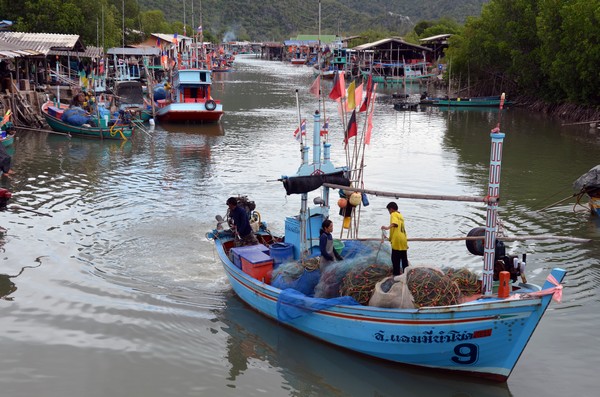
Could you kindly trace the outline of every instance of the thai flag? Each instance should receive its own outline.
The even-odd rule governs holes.
[[[320,136],[324,136],[328,134],[329,122],[329,118],[326,118],[323,125],[321,130],[320,131]]]
[[[202,26],[200,26],[202,25],[198,26],[197,31],[198,34],[201,34],[203,30],[202,31]]]
[[[294,133],[294,138],[297,140],[295,141],[301,142],[303,134],[305,137],[306,133],[306,119],[302,120],[300,127],[295,130]]]

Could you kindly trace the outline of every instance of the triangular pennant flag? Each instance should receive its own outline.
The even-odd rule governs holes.
[[[340,74],[336,72],[334,76],[333,85],[332,89],[329,95],[329,99],[336,100],[342,97],[342,90],[340,87]]]
[[[349,121],[348,124],[345,134],[344,143],[347,144],[349,139],[357,135],[356,111],[353,111]]]
[[[315,96],[315,97],[319,98],[320,94],[320,74],[315,80],[311,86],[309,90],[309,92]]]
[[[347,90],[347,105],[346,110],[350,111],[354,110],[356,108],[355,97],[355,91],[356,85],[354,79],[350,84]]]
[[[365,99],[362,104],[359,111],[363,112],[367,110],[373,88],[372,74],[369,74],[368,81],[367,79],[366,94],[367,92]]]

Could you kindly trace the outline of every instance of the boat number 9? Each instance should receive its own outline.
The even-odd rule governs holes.
[[[478,357],[478,346],[474,344],[470,343],[458,344],[460,345],[455,346],[454,351],[455,355],[451,359],[454,363],[459,364],[465,365],[472,364],[476,362]]]

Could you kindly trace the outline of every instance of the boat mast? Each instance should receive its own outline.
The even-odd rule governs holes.
[[[489,175],[488,197],[497,199],[488,201],[486,216],[484,252],[484,260],[482,280],[482,294],[485,296],[492,296],[493,279],[495,256],[497,225],[497,213],[499,194],[503,141],[505,134],[500,131],[499,125],[492,131],[490,135],[492,142],[491,149]]]

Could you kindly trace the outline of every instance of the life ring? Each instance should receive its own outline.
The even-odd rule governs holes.
[[[206,110],[211,111],[215,110],[217,106],[216,102],[213,100],[208,100],[205,102],[205,106]]]

